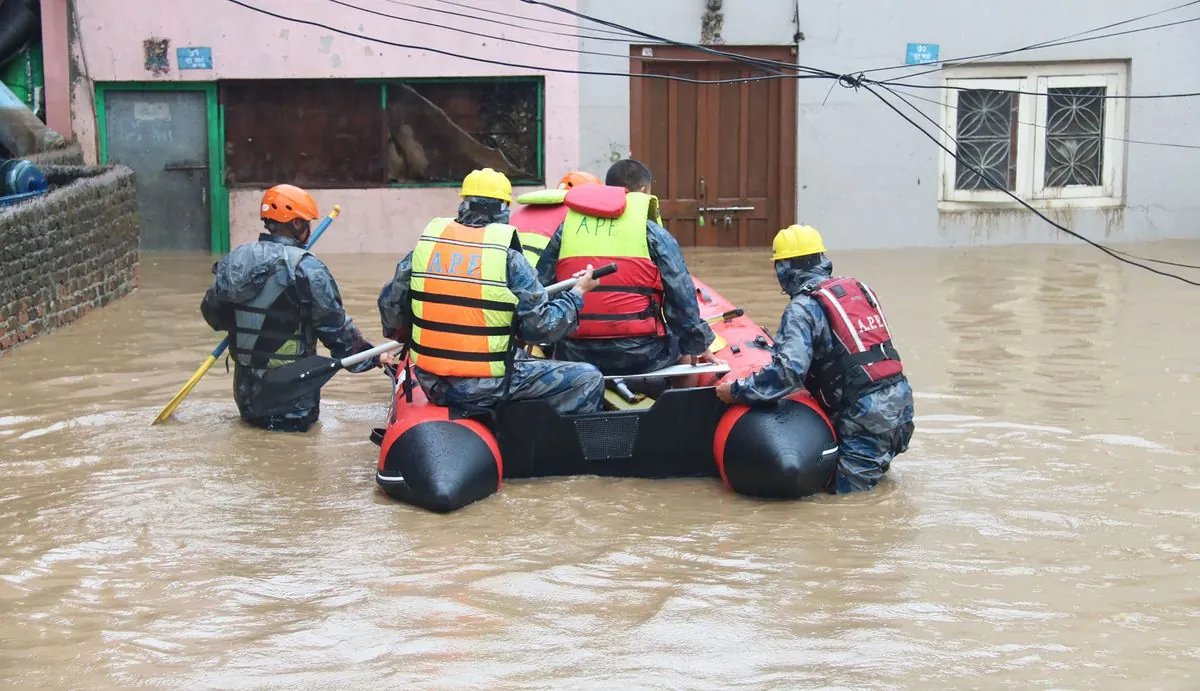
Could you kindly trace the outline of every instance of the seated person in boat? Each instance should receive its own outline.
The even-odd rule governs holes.
[[[792,226],[779,232],[773,242],[773,259],[778,282],[791,299],[782,316],[771,362],[753,374],[717,387],[717,395],[726,403],[754,404],[775,401],[806,387],[812,393],[833,422],[839,438],[840,458],[835,478],[836,494],[872,489],[887,472],[894,457],[907,450],[914,428],[914,398],[878,299],[870,288],[853,278],[833,276],[820,233],[810,226]]]
[[[567,213],[567,207],[562,203],[566,193],[575,186],[581,184],[602,184],[598,177],[583,171],[569,171],[560,179],[557,189],[526,193],[516,201],[525,205],[513,211],[510,222],[517,228],[523,251],[532,266],[536,267],[550,238],[561,224]]]
[[[260,207],[260,216],[268,232],[260,234],[257,241],[240,245],[214,266],[214,283],[203,298],[200,309],[205,321],[215,330],[229,332],[230,350],[234,360],[234,396],[243,420],[254,426],[271,430],[305,432],[319,419],[320,390],[294,399],[281,407],[261,409],[267,383],[262,380],[268,370],[315,354],[318,338],[336,358],[344,358],[372,347],[345,312],[336,282],[325,265],[305,249],[311,232],[310,223],[319,216],[317,203],[307,192],[291,185],[280,185],[265,191]],[[364,372],[378,366],[378,357],[349,368],[354,372]]]
[[[399,262],[393,280],[383,287],[378,302],[384,334],[409,345],[415,378],[432,403],[470,410],[491,409],[504,400],[545,400],[563,415],[598,411],[602,405],[603,377],[593,365],[534,359],[516,347],[514,334],[531,343],[558,341],[577,325],[584,296],[599,284],[588,265],[573,275],[579,279],[574,288],[550,298],[523,254],[515,227],[508,225],[512,186],[505,174],[486,168],[471,172],[463,181],[457,219],[436,218],[428,224],[413,250]]]
[[[708,348],[716,336],[700,315],[696,291],[677,240],[659,223],[658,200],[649,193],[653,177],[647,165],[629,158],[614,163],[606,174],[606,186],[583,185],[571,189],[565,202],[569,210],[562,224],[549,241],[538,263],[538,276],[544,284],[570,277],[584,266],[616,262],[620,269],[600,288],[588,295],[582,311],[580,328],[554,347],[555,359],[590,362],[609,375],[637,375],[682,362],[716,362]]]

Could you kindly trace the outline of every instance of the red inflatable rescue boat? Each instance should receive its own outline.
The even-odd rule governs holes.
[[[822,492],[830,483],[839,453],[835,433],[826,415],[807,393],[798,393],[772,406],[752,407],[722,404],[711,388],[721,381],[742,377],[771,361],[771,336],[708,286],[695,280],[701,312],[718,336],[711,350],[731,366],[729,373],[700,375],[697,388],[668,388],[649,399],[633,392],[663,388],[664,381],[627,377],[605,393],[607,411],[564,417],[543,401],[513,402],[500,407],[495,415],[474,416],[429,403],[418,385],[398,370],[385,428],[375,429],[370,437],[380,448],[376,481],[390,497],[434,512],[450,512],[498,492],[504,479],[586,475],[641,478],[718,477],[735,493],[757,498],[796,499]]]

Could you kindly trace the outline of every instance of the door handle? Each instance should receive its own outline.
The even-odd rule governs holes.
[[[207,191],[207,187],[201,187],[202,206],[207,208],[208,202]]]
[[[702,176],[699,181],[699,195],[701,199],[706,199],[706,181]]]
[[[704,212],[708,211],[715,212],[729,212],[752,211],[756,208],[753,206],[730,206],[728,207],[700,207],[699,211]]]

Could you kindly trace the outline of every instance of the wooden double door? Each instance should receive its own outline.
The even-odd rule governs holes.
[[[769,246],[776,231],[794,222],[796,191],[796,79],[778,79],[720,84],[699,84],[652,78],[632,78],[631,83],[631,142],[633,157],[648,164],[656,177],[652,192],[660,198],[663,222],[683,246],[744,247]],[[632,48],[630,72],[677,76],[706,81],[741,79],[769,74],[761,69],[684,48],[654,46],[646,56],[642,47]],[[725,51],[752,57],[794,62],[790,47],[721,47]]]

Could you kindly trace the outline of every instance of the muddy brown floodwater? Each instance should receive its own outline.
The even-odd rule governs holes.
[[[382,423],[388,390],[383,374],[340,375],[325,389],[322,424],[308,435],[269,434],[240,425],[223,363],[214,367],[168,425],[148,424],[219,339],[199,318],[198,301],[210,278],[211,258],[143,255],[141,287],[135,294],[0,359],[0,685],[27,688],[108,688],[141,685],[193,688],[924,688],[939,687],[1200,688],[1200,355],[1200,290],[1124,266],[1087,247],[1030,247],[833,254],[836,269],[868,281],[882,297],[917,395],[917,428],[912,447],[873,494],[769,504],[737,497],[709,480],[649,481],[580,478],[506,483],[502,493],[449,516],[430,514],[389,500],[376,488],[370,428]],[[772,329],[784,304],[764,253],[689,253],[692,270]],[[352,316],[378,342],[377,291],[392,273],[395,257],[333,255],[329,260]],[[1200,264],[1200,241],[1126,247],[1131,251]]]

